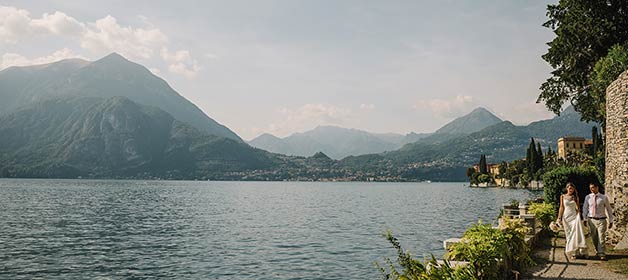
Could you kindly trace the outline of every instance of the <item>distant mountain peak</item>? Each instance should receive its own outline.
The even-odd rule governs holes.
[[[488,113],[493,114],[493,113],[489,111],[489,110],[485,108],[480,106],[481,107],[478,107],[471,111],[469,114],[480,113],[484,113],[484,112]]]
[[[310,131],[343,131],[354,130],[352,129],[346,128],[334,125],[318,125],[312,130]]]
[[[463,116],[457,118],[447,124],[436,131],[437,134],[444,133],[458,133],[467,134],[479,131],[485,128],[498,123],[502,122],[502,120],[484,107],[478,107],[469,113]]]
[[[116,52],[113,52],[100,59],[102,61],[107,61],[105,60],[112,61],[116,61],[114,60],[123,61],[130,61],[123,56]]]
[[[256,139],[265,139],[263,138],[272,139],[280,139],[280,138],[272,134],[268,133],[264,133],[251,140],[252,141]]]
[[[154,76],[146,67],[140,64],[133,61],[127,59],[123,56],[119,54],[114,52],[91,63],[89,66],[96,69],[101,69],[105,71],[112,71],[126,77],[129,75],[136,77],[140,76],[141,77]]]
[[[312,158],[319,159],[331,160],[331,158],[324,153],[320,151],[316,153],[312,156]]]

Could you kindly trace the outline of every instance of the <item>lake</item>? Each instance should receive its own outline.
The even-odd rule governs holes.
[[[97,180],[51,180],[1,179],[0,187],[0,279],[130,279],[159,278],[182,279],[372,279],[380,276],[373,263],[386,257],[396,259],[396,253],[382,235],[389,228],[404,247],[420,258],[433,254],[440,258],[443,254],[442,241],[452,237],[460,237],[466,228],[480,219],[492,223],[499,213],[500,205],[514,199],[525,200],[542,194],[527,191],[489,188],[470,188],[462,183],[392,183],[252,182],[139,181]]]

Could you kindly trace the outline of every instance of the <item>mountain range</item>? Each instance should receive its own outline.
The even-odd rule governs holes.
[[[180,122],[166,112],[156,107],[142,106],[125,97],[60,97],[32,103],[0,118],[0,165],[2,172],[13,177],[81,177],[114,178],[154,177],[175,179],[211,177],[211,174],[221,174],[232,171],[263,169],[276,166],[273,155],[265,151],[253,148],[242,142],[229,138],[208,134],[186,123]]]
[[[400,135],[391,135],[377,134],[355,129],[350,129],[333,126],[319,126],[310,131],[302,133],[295,133],[288,137],[282,139],[269,134],[264,134],[248,142],[251,146],[277,153],[300,156],[310,156],[318,152],[322,152],[333,159],[340,159],[350,155],[356,155],[381,152],[393,150],[399,148],[406,141],[404,136]]]
[[[187,123],[209,134],[230,138],[239,141],[243,141],[235,133],[207,116],[195,105],[183,97],[169,86],[166,81],[156,76],[143,66],[128,60],[115,52],[101,59],[93,62],[77,59],[70,59],[48,64],[23,67],[10,67],[0,72],[0,99],[4,102],[0,102],[0,115],[8,113],[31,102],[64,96],[99,97],[104,98],[118,96],[124,96],[139,104],[158,107],[167,112],[177,119]]]
[[[282,139],[268,134],[261,136],[247,144],[229,129],[213,120],[144,67],[114,53],[94,62],[72,59],[43,65],[8,68],[0,72],[0,136],[0,177],[119,178],[205,179],[224,180],[399,180],[464,180],[464,170],[479,159],[481,154],[486,154],[489,161],[496,162],[522,158],[531,136],[545,146],[554,146],[558,138],[566,135],[587,137],[592,125],[580,122],[578,113],[569,108],[558,117],[520,126],[501,120],[485,109],[479,108],[447,124],[433,133],[381,134],[323,125],[311,131],[295,134]]]
[[[485,154],[489,163],[496,163],[524,158],[526,149],[532,137],[543,146],[544,153],[549,148],[556,150],[557,141],[560,137],[571,136],[590,137],[592,127],[598,124],[581,122],[579,115],[571,108],[567,108],[561,115],[548,120],[538,121],[525,126],[517,126],[508,121],[503,121],[473,133],[453,136],[449,134],[434,134],[404,146],[398,150],[377,154],[348,157],[340,161],[338,168],[342,168],[350,170],[387,170],[387,166],[392,166],[394,170],[390,176],[397,176],[411,180],[417,180],[462,181],[466,179],[465,170],[479,161],[480,155]],[[444,139],[439,140],[444,135]]]
[[[252,146],[276,153],[300,156],[310,156],[317,152],[322,152],[332,158],[337,160],[350,156],[379,153],[398,150],[408,144],[417,143],[421,145],[442,143],[480,131],[484,129],[505,122],[485,108],[479,107],[467,114],[451,121],[432,133],[411,133],[404,135],[391,133],[385,134],[372,133],[355,129],[351,129],[334,126],[319,126],[312,130],[301,133],[296,133],[284,138],[280,138],[269,134],[264,134],[248,142]],[[580,115],[569,106],[561,115],[552,119],[535,122],[523,128],[530,137],[539,138],[542,144],[556,148],[556,140],[560,137],[567,135],[576,136],[589,136],[592,125],[580,121]],[[402,151],[408,151],[411,147],[405,147]]]

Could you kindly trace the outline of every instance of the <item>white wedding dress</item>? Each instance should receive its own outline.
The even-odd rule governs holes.
[[[585,239],[584,228],[578,212],[576,206],[576,202],[571,199],[564,197],[563,199],[564,211],[562,220],[565,233],[566,242],[565,247],[565,253],[569,255],[579,255],[586,254],[587,250]]]

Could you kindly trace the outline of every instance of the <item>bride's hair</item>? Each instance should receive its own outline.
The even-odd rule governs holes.
[[[569,182],[568,182],[565,189],[567,195],[568,193],[568,189],[571,187],[573,187],[574,191],[572,197],[577,203],[579,203],[578,198],[579,198],[578,194],[577,189],[573,183]]]

